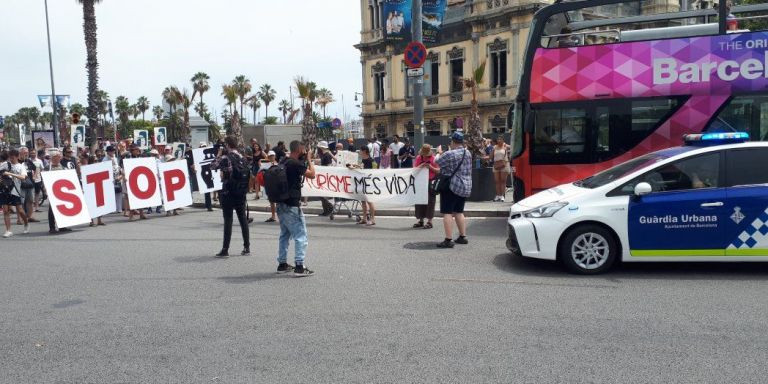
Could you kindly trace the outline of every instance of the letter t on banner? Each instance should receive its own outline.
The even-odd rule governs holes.
[[[82,224],[90,223],[91,217],[88,211],[84,196],[75,170],[60,170],[54,171],[42,172],[43,183],[48,193],[49,201],[53,211],[57,226],[60,228],[64,228]]]
[[[112,162],[108,161],[84,166],[81,167],[81,174],[83,189],[85,195],[88,208],[92,218],[100,217],[112,213],[116,211],[116,200]]]
[[[163,205],[158,181],[157,162],[154,158],[138,158],[134,159],[124,159],[125,174],[127,177],[126,181],[129,203],[132,210],[158,206]]]
[[[172,162],[159,163],[158,167],[161,178],[162,192],[163,190],[164,209],[168,211],[179,208],[189,206],[193,204],[191,187],[189,181],[189,175],[186,161],[170,161]]]

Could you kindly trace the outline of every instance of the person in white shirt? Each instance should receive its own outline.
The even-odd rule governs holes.
[[[14,207],[20,219],[23,221],[25,234],[29,232],[29,222],[22,206],[21,195],[21,181],[27,178],[26,170],[23,164],[19,163],[19,150],[11,149],[4,158],[0,158],[0,177],[6,179],[10,178],[13,182],[10,191],[0,194],[0,204],[3,208],[5,231],[3,237],[7,238],[13,235],[11,231],[11,217],[10,208]]]
[[[393,141],[389,146],[389,148],[392,152],[392,158],[390,164],[391,168],[400,168],[399,162],[398,155],[403,147],[404,143],[400,141],[399,135],[395,135]]]
[[[378,141],[377,138],[374,137],[370,139],[370,143],[368,144],[368,148],[371,156],[376,164],[380,164],[381,158],[381,145]]]

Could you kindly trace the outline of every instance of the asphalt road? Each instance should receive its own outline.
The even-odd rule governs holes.
[[[253,256],[220,260],[210,257],[220,246],[220,214],[188,209],[182,216],[129,223],[117,217],[107,219],[108,227],[84,228],[67,235],[47,236],[45,223],[33,226],[33,233],[0,240],[0,295],[3,304],[0,319],[0,383],[323,383],[360,382],[533,383],[758,383],[768,377],[768,264],[624,265],[601,277],[571,276],[554,263],[510,258],[504,247],[504,221],[496,218],[470,221],[470,245],[442,251],[432,247],[442,236],[439,221],[433,230],[411,230],[412,220],[380,218],[375,228],[361,228],[344,219],[309,218],[310,250],[307,262],[317,275],[301,279],[274,274],[278,226],[258,223],[251,226]],[[233,251],[239,251],[239,231],[235,231]]]

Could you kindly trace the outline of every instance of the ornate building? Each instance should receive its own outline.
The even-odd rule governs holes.
[[[442,31],[438,44],[428,46],[428,59],[424,66],[425,132],[427,136],[447,135],[464,125],[468,121],[471,93],[463,88],[461,79],[468,77],[481,63],[486,62],[485,78],[479,89],[478,98],[483,131],[487,133],[501,133],[505,131],[507,112],[517,92],[517,85],[531,18],[534,12],[550,2],[540,0],[449,0]],[[363,94],[362,113],[365,136],[389,137],[395,134],[412,136],[414,132],[412,86],[407,76],[403,56],[404,44],[395,44],[385,41],[383,30],[383,0],[360,0],[363,26],[361,41],[356,47],[360,50],[363,78]]]

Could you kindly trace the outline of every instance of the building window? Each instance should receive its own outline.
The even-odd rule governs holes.
[[[489,126],[492,133],[501,134],[506,133],[506,118],[500,115],[496,115],[489,120]]]
[[[441,126],[441,122],[430,119],[426,124],[425,122],[425,127],[426,135],[429,136],[440,136],[442,135]]]
[[[374,102],[377,103],[377,110],[379,107],[379,103],[383,103],[386,99],[385,94],[385,84],[384,80],[386,75],[386,65],[378,61],[372,68],[373,77],[374,81]],[[383,108],[383,104],[381,107]]]
[[[381,123],[380,123],[376,126],[375,131],[375,136],[378,138],[385,138],[386,136],[386,127]]]
[[[455,93],[462,92],[463,88],[464,70],[463,66],[464,62],[464,49],[460,49],[455,46],[448,54],[451,78],[451,87],[450,92]],[[459,100],[455,100],[452,97],[452,101],[461,101]]]
[[[405,125],[405,131],[407,136],[412,138],[413,137],[414,137],[415,128],[413,123],[412,121],[408,121]]]
[[[425,64],[425,69],[429,76],[428,81],[429,86],[425,88],[425,92],[427,96],[435,96],[439,95],[439,54],[434,52],[430,52],[427,57],[427,60]]]
[[[371,5],[370,7],[369,5],[370,21],[371,29],[377,29],[374,7]]]
[[[506,96],[507,77],[507,56],[508,52],[507,48],[508,42],[505,40],[495,39],[488,47],[490,55],[490,77],[491,97],[502,97]]]

